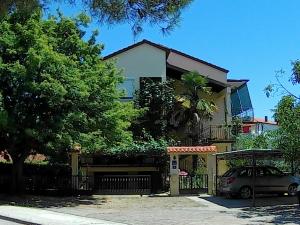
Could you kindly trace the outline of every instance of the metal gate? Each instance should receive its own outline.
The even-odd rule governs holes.
[[[208,175],[206,174],[203,174],[199,175],[193,175],[179,176],[179,190],[180,194],[188,194],[207,193],[208,191]]]
[[[99,193],[100,194],[150,194],[151,192],[151,175],[102,175],[104,176],[99,176],[94,178],[94,187],[95,191]]]

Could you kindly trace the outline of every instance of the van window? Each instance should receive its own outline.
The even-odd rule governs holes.
[[[268,176],[282,176],[283,174],[281,171],[276,168],[271,167],[267,167],[266,169],[265,167],[265,174]]]
[[[243,177],[248,176],[248,170],[249,169],[245,168],[241,170],[240,169],[239,176]]]
[[[231,169],[224,173],[223,177],[229,177],[233,175],[236,171],[236,169],[232,168],[234,169]]]

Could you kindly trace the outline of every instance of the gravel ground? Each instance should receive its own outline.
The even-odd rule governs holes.
[[[65,198],[44,198],[32,197],[30,201],[27,196],[25,201],[14,200],[12,204],[43,208],[58,212],[105,220],[133,225],[202,225],[233,224],[237,225],[248,224],[300,224],[300,209],[295,204],[287,205],[278,205],[258,207],[255,211],[248,207],[236,208],[236,200],[228,200],[221,198],[212,197],[213,201],[208,197],[174,197],[122,196],[95,196],[91,197]],[[268,199],[261,199],[261,201],[268,201]]]

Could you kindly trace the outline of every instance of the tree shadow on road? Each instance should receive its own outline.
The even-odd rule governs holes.
[[[223,207],[230,208],[248,208],[252,206],[252,199],[248,199],[228,198],[217,196],[200,196],[200,198]],[[262,195],[256,197],[256,205],[257,207],[261,207],[285,205],[290,206],[288,205],[293,205],[297,203],[297,201],[296,197],[292,197],[286,196],[280,197],[272,195]]]
[[[259,223],[265,223],[267,217],[270,217],[268,223],[271,223],[276,225],[287,224],[300,224],[300,209],[298,205],[294,204],[295,205],[286,205],[270,206],[264,207],[248,208],[242,209],[242,210],[238,215],[239,218],[253,218],[252,222]]]
[[[99,198],[99,197],[96,198],[92,196],[79,196],[59,197],[37,196],[31,195],[15,196],[5,195],[1,195],[0,198],[0,205],[11,205],[15,206],[32,207],[38,208],[67,207],[73,207],[81,205],[101,205],[106,203],[107,199],[104,197]]]

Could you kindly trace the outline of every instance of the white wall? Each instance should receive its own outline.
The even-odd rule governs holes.
[[[131,78],[135,79],[135,90],[139,89],[139,77],[161,77],[164,82],[166,79],[166,55],[165,51],[159,49],[147,44],[143,44],[125,52],[121,53],[114,57],[116,60],[116,66],[124,71],[123,73],[126,78]]]
[[[215,103],[218,109],[217,110],[214,114],[212,120],[207,121],[204,126],[213,125],[225,125],[227,118],[227,123],[230,124],[231,124],[231,112],[230,93],[230,88],[226,88],[219,93],[214,93],[208,98],[211,99]],[[225,107],[227,107],[227,116],[226,114],[225,111],[226,113]],[[225,118],[226,115],[226,119]]]
[[[278,129],[278,125],[274,124],[261,123],[257,123],[252,126],[251,127],[251,133],[254,134],[261,134],[268,131],[273,131],[277,129]]]
[[[116,60],[116,64],[118,68],[123,69],[123,73],[126,78],[133,78],[135,81],[135,90],[139,89],[139,77],[161,77],[164,82],[166,79],[166,52],[145,43],[136,47],[119,54],[112,58]],[[177,66],[190,71],[196,70],[201,74],[210,78],[221,82],[227,84],[227,75],[226,73],[194,60],[184,57],[176,53],[170,53],[170,54],[167,60],[170,64]],[[218,125],[225,124],[225,111],[224,98],[227,103],[227,107],[228,113],[227,117],[228,123],[230,123],[231,117],[230,88],[225,88],[222,92],[216,93],[211,97],[215,102],[217,104],[218,110],[215,114],[212,121],[207,121],[207,124]]]

